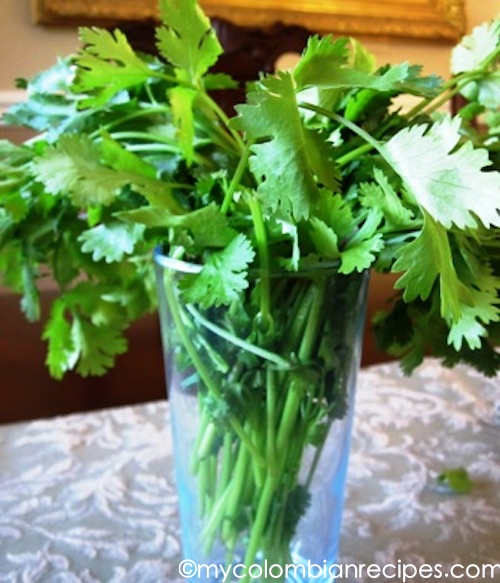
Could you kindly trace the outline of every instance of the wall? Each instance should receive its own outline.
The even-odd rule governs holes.
[[[31,0],[0,0],[0,91],[9,91],[14,89],[14,79],[18,77],[28,77],[40,70],[48,67],[55,62],[58,57],[75,51],[79,44],[76,28],[46,28],[32,25],[29,6]]]
[[[435,44],[427,42],[393,40],[389,41],[368,42],[367,45],[376,55],[380,64],[406,61],[423,64],[426,74],[435,73],[447,78],[449,74],[449,55],[451,46],[446,44]],[[471,31],[474,27],[497,16],[500,16],[500,0],[465,0],[467,28],[467,33]]]
[[[50,66],[60,56],[73,52],[79,44],[76,28],[50,28],[35,26],[30,21],[29,0],[0,0],[0,92],[3,92],[3,99],[13,97],[4,93],[14,89],[13,80],[17,77],[27,77],[39,70]],[[377,56],[380,63],[402,61],[407,60],[423,64],[426,73],[434,72],[447,77],[449,46],[427,42],[410,42],[399,40],[377,41],[368,41],[368,46]],[[470,31],[474,26],[500,13],[500,0],[466,0],[467,27]]]

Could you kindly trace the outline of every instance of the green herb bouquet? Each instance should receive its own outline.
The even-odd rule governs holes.
[[[44,329],[49,370],[56,379],[73,369],[84,375],[103,374],[127,348],[123,333],[135,319],[159,306],[152,256],[154,248],[169,273],[160,277],[171,315],[164,332],[178,366],[186,372],[182,387],[188,392],[196,385],[200,422],[189,466],[198,479],[204,525],[201,533],[205,551],[221,542],[229,562],[243,546],[245,566],[266,558],[285,564],[295,528],[310,503],[310,476],[299,484],[299,468],[304,450],[311,445],[321,453],[327,428],[347,413],[340,365],[349,347],[334,355],[323,347],[338,344],[338,313],[350,311],[350,289],[360,290],[359,278],[371,270],[398,273],[393,304],[373,322],[380,347],[397,355],[408,374],[430,353],[449,367],[462,361],[491,376],[498,372],[500,260],[500,151],[500,20],[479,26],[452,51],[450,80],[421,75],[421,67],[407,63],[377,67],[373,56],[356,39],[312,36],[293,70],[264,75],[247,87],[247,99],[230,119],[217,103],[217,92],[237,87],[228,75],[210,72],[223,50],[210,23],[194,0],[159,0],[160,24],[156,31],[158,58],[136,53],[121,31],[81,28],[82,50],[25,83],[29,99],[8,111],[5,121],[34,128],[40,134],[22,145],[0,141],[0,268],[5,283],[22,294],[22,308],[31,321],[40,317],[38,282],[50,275],[60,287]],[[320,272],[335,272],[344,304],[338,304]],[[460,94],[468,103],[452,118],[449,105]],[[398,108],[399,96],[413,96],[411,109]],[[217,349],[220,338],[233,347],[224,355]]]

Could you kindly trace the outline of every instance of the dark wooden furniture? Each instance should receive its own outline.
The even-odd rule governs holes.
[[[166,394],[159,327],[156,315],[146,316],[132,327],[128,334],[130,351],[117,359],[115,368],[103,377],[81,377],[74,373],[69,373],[60,381],[51,378],[45,365],[46,344],[41,339],[42,325],[28,323],[20,311],[18,297],[2,290],[0,294],[0,423],[50,416],[78,411],[85,411],[164,398]],[[48,292],[43,295],[43,305],[46,310],[52,294]]]

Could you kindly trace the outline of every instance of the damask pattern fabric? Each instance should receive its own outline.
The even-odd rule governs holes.
[[[182,583],[178,573],[180,546],[167,402],[158,402],[0,427],[0,583]],[[500,387],[498,379],[487,379],[462,366],[448,371],[431,358],[410,377],[403,376],[394,362],[362,370],[359,378],[353,439],[349,470],[340,564],[442,564],[443,570],[455,563],[467,564],[500,563]],[[437,477],[443,470],[465,466],[473,481],[472,494],[458,495],[438,488]],[[365,583],[374,579],[350,576],[349,583]]]

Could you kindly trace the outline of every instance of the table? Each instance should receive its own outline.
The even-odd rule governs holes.
[[[180,550],[167,401],[0,426],[0,583],[181,583],[178,570]],[[395,362],[362,369],[359,378],[353,440],[348,479],[340,562],[352,564],[425,563],[442,565],[500,563],[500,379],[487,379],[463,366],[451,370],[442,368],[434,359],[429,359],[410,377],[403,376]],[[475,485],[470,495],[458,495],[438,489],[435,477],[443,470],[461,466],[466,467]],[[350,583],[384,579],[350,576]],[[495,579],[500,580],[500,566]]]

